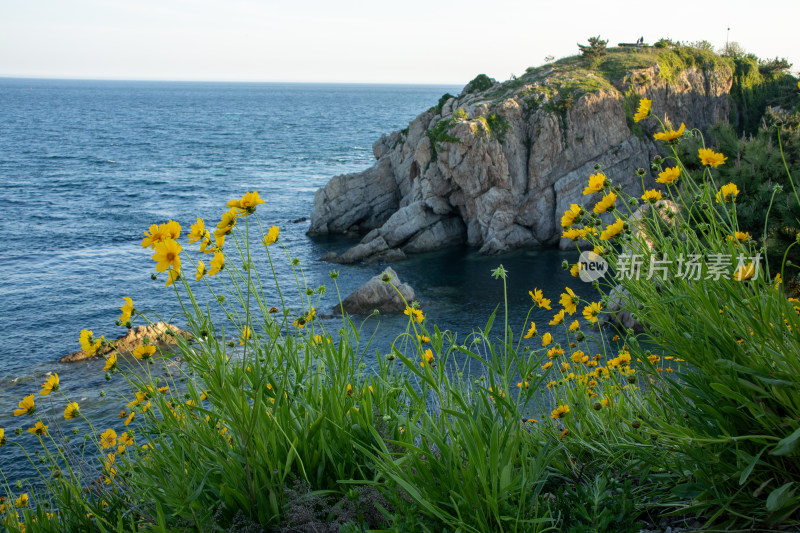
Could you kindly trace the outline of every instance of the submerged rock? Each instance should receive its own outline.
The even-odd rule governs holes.
[[[178,335],[184,336],[188,335],[175,326],[160,321],[150,326],[138,326],[129,330],[127,334],[101,346],[99,350],[92,355],[88,355],[82,350],[68,354],[60,359],[61,363],[75,362],[98,356],[104,356],[115,351],[122,354],[132,352],[137,347],[143,344],[147,337],[149,344],[156,346],[159,350],[175,343]]]
[[[407,283],[403,283],[392,268],[388,268],[382,273],[372,278],[345,298],[342,303],[334,308],[334,314],[340,314],[344,311],[349,314],[368,314],[376,310],[382,313],[397,313],[405,310],[406,302],[410,303],[415,297],[415,292]]]

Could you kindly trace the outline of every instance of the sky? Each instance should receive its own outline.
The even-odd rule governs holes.
[[[612,44],[636,41],[640,36],[651,44],[663,36],[680,41],[706,40],[721,48],[728,38],[761,57],[787,57],[794,65],[793,72],[800,70],[800,51],[795,26],[800,17],[800,0],[675,0],[670,2],[497,0],[404,0],[400,2],[345,0],[47,0],[0,0],[0,77],[25,77],[158,80],[391,83],[464,84],[481,72],[502,81],[544,63],[547,56],[558,58],[579,53],[576,45],[597,34]]]

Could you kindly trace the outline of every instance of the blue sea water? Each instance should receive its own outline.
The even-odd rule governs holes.
[[[266,203],[258,207],[263,224],[280,226],[282,239],[303,267],[309,286],[329,285],[323,308],[337,303],[328,271],[340,270],[339,285],[343,296],[379,272],[382,265],[331,265],[317,260],[327,252],[355,244],[340,237],[307,238],[308,221],[294,222],[311,214],[314,192],[335,175],[363,170],[374,162],[371,145],[381,134],[405,127],[410,120],[435,103],[444,92],[457,93],[460,87],[442,86],[137,82],[0,79],[0,234],[3,244],[0,260],[0,426],[10,431],[21,423],[9,415],[23,396],[37,392],[46,372],[59,372],[63,390],[102,417],[115,417],[118,407],[98,398],[98,391],[105,387],[101,360],[61,365],[58,358],[79,348],[78,335],[82,328],[111,339],[125,332],[114,324],[125,296],[132,296],[138,310],[154,310],[168,318],[178,310],[173,291],[150,279],[154,264],[139,242],[149,225],[176,219],[187,231],[198,216],[214,224],[226,209],[225,202],[257,189]],[[560,269],[563,258],[575,259],[574,255],[554,250],[524,250],[505,256],[484,257],[464,248],[419,255],[393,266],[415,289],[428,317],[441,327],[464,333],[483,326],[494,308],[503,302],[502,284],[490,278],[490,270],[502,262],[509,272],[509,294],[514,328],[521,331],[530,302],[526,292],[536,285],[555,297],[566,284],[589,296],[591,289]],[[379,327],[376,346],[383,347],[404,328],[402,317],[383,316],[369,322]],[[8,458],[5,450],[0,453],[0,466],[8,470]],[[550,320],[544,312],[536,312],[532,319]]]

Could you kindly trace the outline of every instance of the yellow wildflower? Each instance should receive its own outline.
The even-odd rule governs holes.
[[[242,334],[239,340],[239,344],[244,345],[246,341],[250,339],[251,337],[251,331],[249,327],[248,326],[244,326]]]
[[[65,420],[69,420],[73,419],[79,415],[79,404],[76,402],[71,402],[67,404],[64,412],[64,416]]]
[[[552,361],[548,361],[543,365],[541,367],[542,370],[546,370],[550,368],[552,365],[553,364]]]
[[[273,225],[268,231],[264,237],[262,242],[265,246],[269,246],[277,241],[279,237],[279,230],[278,226]]]
[[[24,493],[17,498],[15,502],[15,507],[18,508],[22,508],[27,507],[29,498],[27,493]]]
[[[674,167],[668,168],[663,171],[659,173],[658,177],[656,180],[657,183],[670,184],[674,184],[680,176],[681,172],[680,167],[676,166]]]
[[[50,375],[42,386],[42,390],[40,392],[41,396],[49,395],[50,393],[58,390],[60,385],[58,374],[56,373]]]
[[[558,345],[551,348],[548,350],[547,355],[550,359],[553,359],[560,355],[564,355],[564,350],[559,346]]]
[[[113,429],[109,429],[101,434],[100,444],[104,450],[112,447],[116,445],[117,439],[117,434]]]
[[[104,372],[112,371],[116,368],[117,360],[117,356],[116,352],[112,352],[106,360],[105,365],[103,369]]]
[[[127,303],[120,308],[122,314],[119,318],[120,322],[124,325],[126,323],[130,320],[131,316],[135,311],[131,297],[122,297]]]
[[[737,231],[732,235],[727,236],[727,240],[730,241],[745,242],[751,239],[749,232],[743,232]]]
[[[404,309],[404,314],[408,316],[412,317],[419,323],[423,322],[424,316],[420,309],[413,308],[407,305],[405,311]]]
[[[642,200],[651,203],[655,203],[663,198],[661,192],[654,189],[645,191],[645,192],[642,196]]]
[[[536,303],[539,308],[543,308],[551,311],[551,300],[543,297],[543,294],[541,290],[535,287],[534,291],[529,291],[529,294],[534,302]]]
[[[140,360],[146,360],[150,358],[156,351],[156,347],[151,345],[140,345],[135,348],[133,352],[134,357]]]
[[[191,230],[188,236],[188,242],[191,244],[203,239],[206,235],[205,223],[204,220],[198,217],[197,219],[197,223],[191,225]]]
[[[235,208],[245,212],[253,212],[257,206],[265,202],[261,199],[257,191],[253,191],[244,194],[242,198],[238,200],[232,200],[227,203],[227,207]]]
[[[598,315],[602,308],[599,302],[593,302],[588,305],[584,308],[582,312],[584,316],[587,321],[592,323],[596,323],[598,319]]]
[[[423,360],[420,364],[421,367],[430,366],[434,363],[434,357],[433,353],[431,349],[426,349],[423,355]]]
[[[738,267],[733,274],[733,279],[737,281],[744,281],[749,279],[753,276],[755,272],[755,265],[751,262],[747,265]]]
[[[576,304],[577,300],[577,296],[575,294],[570,288],[566,287],[566,293],[562,293],[560,296],[560,303],[566,312],[571,315],[574,314],[577,308]]]
[[[210,263],[211,268],[209,272],[209,276],[213,276],[220,272],[225,266],[225,260],[224,255],[220,252],[215,252],[213,258]]]
[[[171,286],[174,282],[179,280],[181,278],[181,274],[180,270],[171,269],[173,270],[169,270],[165,284],[166,287]]]
[[[547,331],[542,338],[542,346],[546,346],[550,344],[552,341],[552,335],[548,332]]]
[[[719,191],[716,195],[716,199],[717,203],[723,203],[734,202],[736,198],[740,191],[736,185],[732,183],[727,184],[722,186]]]
[[[155,248],[155,252],[152,258],[157,263],[156,267],[156,271],[163,272],[170,268],[180,271],[181,265],[180,253],[182,249],[181,245],[175,240],[170,239],[158,243]]]
[[[682,136],[684,132],[685,128],[685,124],[682,123],[680,127],[677,131],[671,129],[665,132],[661,132],[654,134],[654,139],[663,141],[670,142],[674,141]]]
[[[41,421],[37,421],[33,427],[26,430],[29,433],[35,434],[39,436],[46,434],[47,430],[49,426],[43,425]]]
[[[92,330],[82,330],[80,336],[80,344],[82,349],[87,356],[92,356],[100,347],[101,343],[101,339],[94,339]]]
[[[206,266],[204,262],[205,261],[200,260],[197,265],[196,280],[198,281],[202,279],[206,273]]]
[[[562,323],[564,319],[565,309],[563,309],[556,313],[553,318],[549,323],[549,325],[558,325]]]
[[[5,432],[4,428],[0,428],[0,447],[1,447],[6,444],[7,439],[5,437],[4,430]],[[0,509],[2,509],[2,506],[0,506]],[[2,501],[1,497],[0,501]],[[0,514],[2,514],[1,511]]]
[[[634,121],[638,123],[640,121],[645,119],[650,115],[652,102],[651,100],[646,98],[642,98],[639,103],[638,109],[634,116]]]
[[[536,326],[535,322],[531,322],[531,326],[527,332],[524,336],[525,340],[533,337],[537,334],[536,331]]]
[[[220,221],[217,225],[217,229],[213,232],[215,236],[225,235],[231,232],[235,225],[238,212],[237,207],[232,207],[231,209],[223,214]]]
[[[34,399],[34,395],[32,394],[25,397],[19,402],[18,407],[14,412],[14,416],[19,416],[27,414],[33,414],[35,411]]]
[[[598,173],[590,176],[587,187],[583,190],[583,195],[588,195],[602,190],[605,184],[606,176],[602,173]]]
[[[566,405],[561,405],[554,409],[551,414],[551,418],[555,420],[560,418],[564,415],[570,412],[569,406],[565,404]]]
[[[617,196],[614,192],[610,192],[603,196],[601,200],[597,203],[593,209],[594,213],[600,214],[605,212],[612,206],[613,206],[617,198]]]
[[[581,211],[581,207],[576,204],[571,204],[570,208],[566,211],[562,217],[561,222],[562,227],[568,228],[575,222],[576,218],[580,215]]]
[[[721,153],[717,153],[711,149],[702,148],[698,150],[698,154],[702,164],[708,166],[716,167],[724,164],[727,159],[728,158]]]
[[[613,224],[609,224],[606,229],[602,231],[600,236],[600,240],[608,240],[619,234],[622,230],[625,222],[621,219],[617,219]]]

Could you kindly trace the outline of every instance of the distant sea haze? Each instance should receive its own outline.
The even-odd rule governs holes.
[[[131,296],[138,310],[155,310],[168,321],[178,309],[173,291],[150,279],[154,264],[139,242],[149,225],[175,219],[183,225],[185,235],[198,216],[214,226],[226,208],[224,202],[256,189],[267,202],[257,209],[264,225],[280,225],[281,237],[305,269],[309,286],[329,285],[323,307],[336,304],[329,270],[341,270],[338,280],[343,297],[382,269],[379,265],[330,266],[317,258],[353,243],[334,237],[312,240],[305,235],[309,221],[292,222],[311,215],[314,192],[334,175],[364,170],[374,161],[371,145],[382,134],[406,127],[411,119],[436,103],[444,92],[457,94],[461,87],[445,86],[145,82],[0,79],[0,222],[4,244],[0,268],[0,427],[17,427],[8,416],[22,396],[36,392],[46,372],[59,372],[63,387],[89,407],[105,384],[100,361],[58,365],[58,358],[77,349],[81,328],[112,339],[126,331],[114,325],[125,296]],[[554,250],[531,250],[500,257],[481,257],[468,250],[451,250],[416,257],[394,266],[402,279],[413,285],[427,315],[441,326],[465,333],[483,325],[502,297],[502,284],[490,279],[488,271],[502,262],[509,271],[514,327],[522,328],[530,301],[526,292],[536,286],[556,293],[566,284],[581,284],[559,268],[565,253]],[[385,348],[404,327],[403,317],[382,316],[369,323],[382,326],[374,346]],[[283,287],[292,288],[286,261],[279,260]]]

